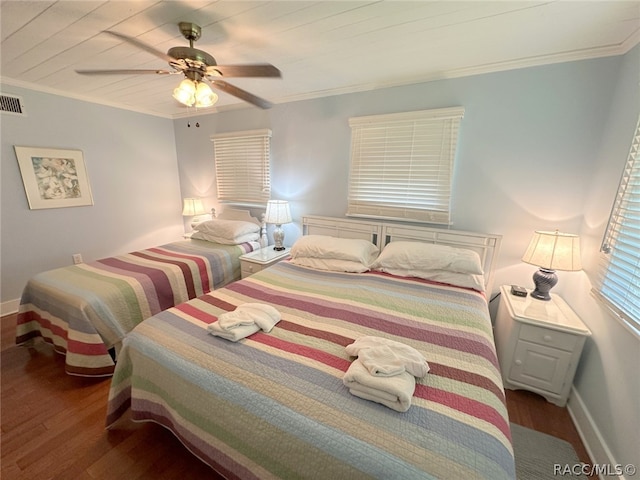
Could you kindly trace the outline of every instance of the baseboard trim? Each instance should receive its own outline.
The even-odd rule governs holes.
[[[4,316],[18,312],[19,305],[20,299],[16,299],[0,303],[0,316]]]
[[[567,404],[567,408],[571,418],[593,464],[600,465],[618,465],[599,430],[577,390],[572,386],[571,393]],[[611,480],[611,476],[604,477],[603,475],[599,475],[600,480]],[[620,480],[626,480],[626,475],[616,477]]]

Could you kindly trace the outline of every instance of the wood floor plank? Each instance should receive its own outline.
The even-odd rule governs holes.
[[[2,480],[30,480],[37,478],[97,480],[118,478],[137,479],[167,479],[204,478],[218,480],[223,479],[188,451],[173,434],[157,424],[131,422],[127,416],[119,421],[117,429],[105,430],[106,405],[110,379],[91,379],[67,375],[64,371],[64,358],[54,352],[50,345],[40,342],[29,348],[14,346],[16,315],[1,317],[0,368],[1,373],[0,472]],[[548,403],[542,397],[526,391],[507,391],[507,407],[512,422],[570,441],[582,462],[591,463],[566,409]]]

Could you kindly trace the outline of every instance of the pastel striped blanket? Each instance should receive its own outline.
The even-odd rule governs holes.
[[[137,326],[126,338],[111,382],[106,425],[113,429],[126,420],[120,418],[130,408],[133,421],[154,421],[170,429],[190,451],[229,479],[284,478],[352,479],[367,478],[394,479],[468,478],[515,479],[515,468],[505,399],[495,350],[486,299],[476,292],[376,273],[354,274],[321,272],[283,262],[226,287],[160,313]],[[341,380],[354,358],[347,355],[344,347],[363,335],[382,336],[411,346],[423,354],[432,368],[423,380],[418,378],[410,409],[405,414],[350,394]],[[258,332],[235,343],[208,334],[206,326],[247,301],[273,305],[283,317],[270,333]]]
[[[240,278],[240,255],[252,251],[258,244],[224,245],[198,240],[185,240],[123,255],[47,271],[31,277],[22,293],[17,322],[16,343],[21,344],[39,336],[53,345],[56,351],[66,355],[66,371],[70,374],[90,376],[112,375],[115,363],[109,348],[118,347],[124,336],[143,320],[159,312],[220,287]]]

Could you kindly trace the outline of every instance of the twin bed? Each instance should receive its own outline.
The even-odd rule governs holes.
[[[360,273],[322,270],[301,264],[297,257],[162,312],[139,324],[124,340],[112,381],[108,402],[107,427],[116,430],[129,410],[133,421],[154,421],[170,429],[192,453],[228,479],[275,478],[488,478],[493,479],[516,478],[507,411],[485,294],[477,289],[443,283],[431,272],[423,278],[387,273],[402,270],[401,265]],[[431,368],[426,377],[417,380],[409,409],[403,413],[351,394],[342,379],[354,360],[344,348],[365,334],[395,340],[422,353]],[[382,250],[406,241],[453,246],[478,253],[487,292],[491,292],[493,264],[501,240],[498,236],[322,217],[306,217],[303,221],[305,234],[367,240]],[[262,303],[275,307],[282,317],[270,332],[259,331],[235,343],[209,334],[207,327],[222,315],[246,303]],[[323,259],[324,264],[343,265],[346,257]],[[442,269],[465,262],[446,261],[437,268],[439,276]]]
[[[31,278],[22,293],[17,322],[16,344],[25,344],[40,336],[58,352],[65,355],[65,369],[68,374],[87,376],[108,376],[113,373],[117,351],[124,336],[144,319],[169,308],[223,286],[241,278],[239,256],[259,248],[259,243],[248,239],[259,239],[260,233],[249,237],[244,235],[236,242],[222,238],[225,244],[199,239],[189,239],[118,256],[43,272]],[[229,209],[219,216],[220,220],[250,224],[258,233],[263,225],[246,211]]]

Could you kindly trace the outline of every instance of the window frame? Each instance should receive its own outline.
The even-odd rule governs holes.
[[[268,129],[261,129],[217,134],[211,136],[210,138],[214,145],[214,159],[217,193],[217,199],[222,203],[227,203],[245,205],[264,205],[271,198],[271,141],[272,131]]]
[[[640,338],[640,308],[634,305],[640,305],[640,256],[633,256],[640,247],[640,117],[633,136],[629,154],[626,160],[600,250],[600,266],[597,280],[592,292],[627,329]]]
[[[451,201],[455,160],[461,121],[464,115],[464,107],[451,107],[446,108],[349,118],[351,137],[351,146],[348,187],[347,216],[400,220],[443,225],[451,225]]]

